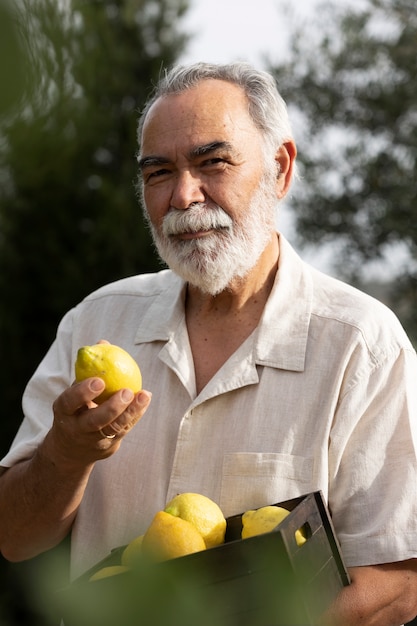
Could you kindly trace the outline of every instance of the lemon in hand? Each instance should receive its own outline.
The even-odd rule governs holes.
[[[246,511],[242,516],[242,530],[241,537],[243,539],[269,532],[275,529],[290,513],[286,508],[270,505],[253,510]],[[295,533],[296,542],[299,546],[305,543],[306,539],[301,530],[299,528]]]
[[[166,506],[164,510],[174,516],[179,517],[193,524],[197,529],[203,538],[207,548],[208,548],[224,543],[226,527],[226,520],[219,506],[213,501],[204,495],[196,493],[183,493],[174,497]]]
[[[160,510],[154,517],[150,525],[144,535],[141,545],[143,555],[158,561],[170,559],[205,550],[206,546],[203,538],[194,525],[187,521]]]
[[[142,379],[141,372],[136,362],[127,351],[115,345],[106,343],[100,343],[94,345],[81,347],[78,351],[75,366],[75,378],[77,383],[90,377],[100,377],[105,383],[105,390],[94,400],[99,404],[107,399],[118,390],[125,388],[130,388],[135,394],[142,389]]]

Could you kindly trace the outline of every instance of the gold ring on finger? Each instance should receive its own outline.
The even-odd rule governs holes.
[[[106,435],[108,434],[104,433],[102,429],[100,427],[99,432],[102,436],[103,437],[107,439],[112,439],[116,437],[116,434]]]

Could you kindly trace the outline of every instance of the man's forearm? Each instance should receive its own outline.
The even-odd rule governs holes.
[[[417,558],[406,561],[380,565],[351,568],[350,572],[352,580],[352,584],[342,590],[335,602],[319,622],[318,626],[400,626],[412,620],[417,614]]]
[[[12,561],[18,561],[28,559],[56,545],[68,534],[80,503],[93,465],[67,467],[62,460],[53,456],[48,434],[45,440],[36,451],[32,459],[21,462],[11,468],[4,471],[0,478],[0,550],[5,558]]]

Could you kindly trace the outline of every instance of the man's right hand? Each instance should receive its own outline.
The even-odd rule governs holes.
[[[53,407],[54,413],[54,420],[50,435],[58,453],[70,463],[83,464],[88,464],[107,457],[111,455],[119,449],[122,439],[136,424],[143,416],[151,400],[151,393],[143,390],[134,395],[131,390],[125,389],[118,391],[102,404],[97,405],[94,401],[104,389],[104,382],[99,378],[89,378],[72,386],[63,392],[56,400]]]

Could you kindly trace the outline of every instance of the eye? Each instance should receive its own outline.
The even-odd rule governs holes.
[[[159,169],[152,171],[147,172],[144,176],[144,180],[146,182],[144,183],[151,182],[164,176],[166,176],[170,174],[170,170],[166,168],[159,168]]]
[[[212,168],[216,169],[220,167],[225,165],[227,162],[226,158],[220,157],[212,157],[212,158],[204,160],[202,164],[203,167],[208,168]]]

